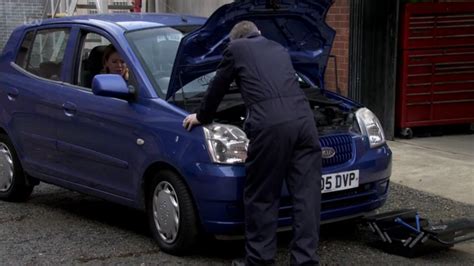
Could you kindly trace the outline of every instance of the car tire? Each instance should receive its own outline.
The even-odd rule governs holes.
[[[15,150],[9,138],[5,134],[0,134],[0,199],[7,201],[18,202],[26,201],[32,193],[34,186],[26,183],[26,176],[24,172]]]
[[[197,213],[191,196],[184,182],[176,173],[167,170],[157,173],[152,181],[147,194],[147,211],[150,228],[154,238],[157,242],[161,250],[174,255],[183,255],[188,254],[197,243],[200,231]]]

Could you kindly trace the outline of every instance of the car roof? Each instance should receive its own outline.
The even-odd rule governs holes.
[[[73,23],[84,24],[94,26],[105,26],[103,24],[114,25],[120,28],[124,31],[155,27],[164,26],[191,25],[201,25],[205,23],[206,19],[207,18],[180,14],[156,13],[127,13],[123,14],[99,14],[91,15],[73,16],[58,18],[46,19],[33,26],[45,25],[49,25],[69,23]]]

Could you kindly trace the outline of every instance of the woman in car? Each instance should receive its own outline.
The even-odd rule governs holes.
[[[105,48],[103,58],[103,68],[101,73],[106,74],[117,74],[121,75],[124,79],[126,81],[128,81],[129,77],[129,70],[124,61],[116,49],[111,43],[110,45],[109,45]]]

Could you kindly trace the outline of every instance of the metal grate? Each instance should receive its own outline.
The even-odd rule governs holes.
[[[352,139],[350,135],[335,135],[331,136],[321,136],[320,141],[321,147],[332,147],[335,151],[334,157],[327,159],[322,160],[323,167],[327,167],[342,164],[348,161],[352,158]]]

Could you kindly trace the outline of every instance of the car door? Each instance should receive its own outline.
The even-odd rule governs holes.
[[[96,52],[96,47],[102,47],[110,44],[112,38],[104,32],[94,28],[83,26],[77,30],[76,52],[70,65],[70,77],[62,95],[62,104],[69,107],[70,112],[64,115],[58,126],[58,150],[65,173],[69,178],[89,188],[127,198],[132,198],[136,190],[133,178],[137,171],[133,164],[133,154],[141,152],[140,147],[137,143],[140,127],[139,121],[142,120],[141,107],[138,103],[115,98],[94,95],[90,87],[90,82],[86,81],[94,70],[94,65],[101,61],[102,55]],[[132,76],[129,81],[130,86],[134,84]],[[121,52],[119,46],[114,42],[115,47]]]
[[[59,113],[63,112],[59,95],[64,86],[61,80],[64,68],[63,64],[65,52],[67,48],[71,29],[66,26],[59,25],[54,27],[44,27],[31,30],[27,32],[17,53],[15,64],[11,64],[13,72],[6,79],[8,95],[8,101],[11,119],[10,124],[11,134],[18,146],[25,169],[31,173],[53,175],[57,173],[58,154],[56,148],[56,122]]]

